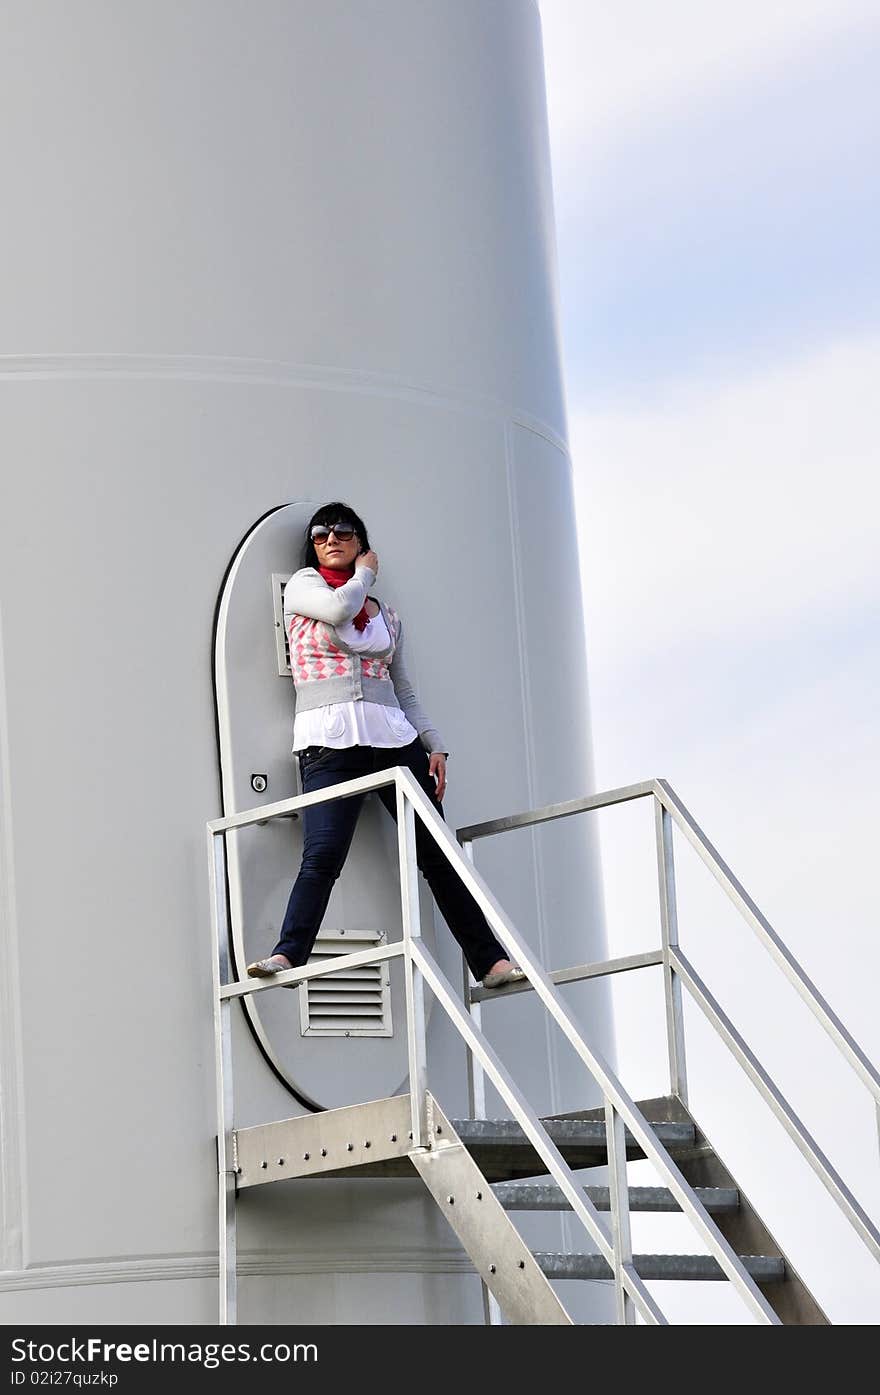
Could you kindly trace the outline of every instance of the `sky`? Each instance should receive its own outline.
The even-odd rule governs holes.
[[[880,1062],[880,883],[876,875],[880,578],[878,543],[880,431],[880,162],[880,6],[849,0],[743,0],[735,7],[693,0],[541,0],[558,241],[561,322],[584,593],[596,789],[609,789],[656,775],[665,776],[868,1055]],[[687,849],[677,848],[683,945],[868,1210],[880,1217],[877,1121],[870,1099]],[[835,1321],[880,1321],[880,1279],[762,1105],[756,1111],[714,1043],[688,1012],[692,1102],[709,1135],[731,1149],[755,1196],[775,1220],[784,1190],[790,1209],[778,1222]],[[657,945],[656,878],[649,811],[630,805],[599,816],[610,953],[627,953]],[[648,1028],[664,1047],[657,983],[615,985],[619,1069],[634,1098],[665,1092]],[[688,1294],[692,1321],[743,1320],[716,1290],[712,1308]],[[806,1243],[804,1214],[823,1217]]]

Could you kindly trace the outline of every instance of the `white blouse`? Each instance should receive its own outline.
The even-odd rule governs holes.
[[[367,745],[385,748],[397,748],[410,744],[418,734],[401,709],[362,700],[329,704],[297,713],[295,717],[293,751],[297,752],[311,746],[342,748],[358,745]],[[353,620],[337,627],[337,633],[350,650],[370,656],[387,652],[391,640],[381,612],[369,619],[363,631],[356,630]]]

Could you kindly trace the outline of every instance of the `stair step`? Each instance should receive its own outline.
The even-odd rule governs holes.
[[[537,1176],[547,1172],[547,1168],[526,1138],[523,1129],[515,1120],[454,1120],[451,1124],[490,1182]],[[605,1121],[575,1119],[547,1119],[542,1121],[550,1137],[570,1167],[578,1169],[604,1165],[607,1161]],[[674,1155],[684,1153],[695,1147],[695,1130],[691,1123],[661,1122],[652,1126],[655,1136]],[[627,1129],[626,1134],[626,1155],[628,1159],[644,1158],[642,1150]]]
[[[641,1255],[633,1255],[634,1268],[643,1280],[726,1280],[726,1275],[714,1257],[706,1255],[671,1254],[667,1255]],[[535,1252],[535,1258],[545,1275],[552,1279],[611,1279],[612,1271],[601,1255],[569,1253]],[[747,1272],[759,1284],[781,1282],[785,1277],[785,1259],[769,1256],[740,1255],[740,1260]]]
[[[572,1208],[556,1184],[503,1182],[493,1185],[493,1192],[507,1211],[564,1211]],[[680,1212],[680,1206],[666,1187],[629,1187],[629,1209],[634,1212]],[[712,1214],[735,1212],[739,1207],[739,1191],[735,1188],[696,1187],[696,1194],[707,1211]],[[583,1190],[598,1211],[610,1211],[610,1191],[608,1187],[586,1186]]]

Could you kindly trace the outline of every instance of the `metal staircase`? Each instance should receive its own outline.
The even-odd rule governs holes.
[[[879,1105],[880,1076],[816,990],[665,781],[658,780],[460,830],[457,842],[410,774],[399,768],[211,822],[208,826],[214,956],[219,1189],[220,1322],[236,1321],[235,1202],[239,1190],[295,1177],[421,1176],[482,1279],[487,1322],[572,1324],[556,1288],[562,1280],[607,1280],[613,1284],[617,1322],[667,1323],[649,1280],[728,1280],[734,1284],[754,1320],[772,1324],[825,1324],[825,1315],[689,1111],[682,997],[685,988],[769,1106],[875,1259],[880,1259],[880,1234],[684,955],[678,941],[672,838],[673,823],[683,832]],[[238,828],[286,816],[309,805],[392,783],[396,785],[403,941],[257,980],[228,981],[225,836]],[[402,959],[406,990],[410,1093],[237,1130],[233,1123],[230,1015],[234,999],[395,956]],[[661,947],[646,953],[546,973],[473,867],[474,840],[638,798],[654,800],[661,913]],[[654,966],[663,968],[671,1094],[635,1104],[605,1061],[584,1041],[556,985]],[[414,829],[418,816],[482,907],[498,939],[525,971],[528,981],[492,992],[466,986],[464,1004],[421,942]],[[482,1003],[489,998],[498,1003],[519,992],[534,992],[579,1057],[604,1101],[602,1108],[538,1118],[481,1030]],[[449,1120],[428,1087],[424,1000],[426,986],[468,1047],[470,1119]],[[630,1215],[644,1211],[684,1213],[708,1254],[632,1254]],[[582,1253],[531,1252],[511,1218],[514,1213],[566,1210],[583,1225],[591,1243]],[[649,1159],[663,1185],[630,1187],[627,1161]],[[486,1119],[485,1080],[489,1079],[511,1114],[507,1119]],[[608,1186],[590,1185],[578,1172],[607,1167]]]

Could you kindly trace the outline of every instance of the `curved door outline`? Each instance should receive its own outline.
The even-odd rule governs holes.
[[[306,526],[317,505],[309,501],[280,505],[257,520],[238,545],[223,581],[217,607],[214,640],[214,687],[223,816],[299,794],[298,765],[291,751],[294,715],[294,690],[290,676],[279,676],[272,578],[297,569]],[[305,1108],[314,1111],[395,1093],[408,1083],[402,961],[393,959],[382,966],[389,977],[393,1034],[385,1037],[304,1037],[299,1006],[300,989],[242,997],[242,1008],[261,1053],[277,1077]],[[227,843],[232,972],[242,978],[247,962],[271,952],[300,860],[302,823],[295,817],[229,833]],[[401,937],[396,827],[375,795],[366,796],[351,851],[331,897],[322,928],[338,933],[377,930],[393,941]],[[422,932],[429,947],[433,945],[433,900],[420,877]],[[251,784],[255,773],[264,776],[268,784],[257,793]]]

